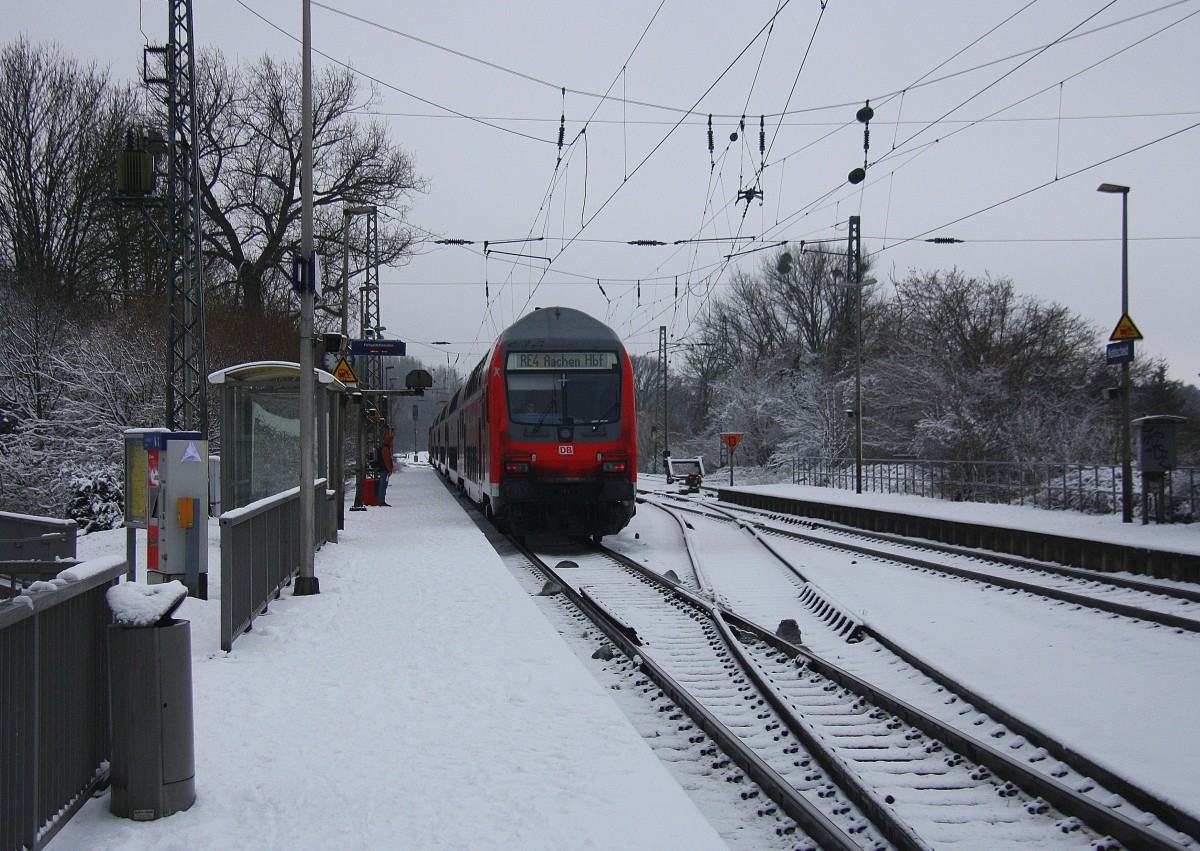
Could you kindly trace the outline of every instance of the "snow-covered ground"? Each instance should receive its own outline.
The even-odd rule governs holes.
[[[211,574],[209,602],[187,599],[177,614],[192,624],[197,803],[190,810],[152,822],[136,822],[110,815],[108,794],[87,803],[50,844],[53,849],[212,849],[721,848],[721,839],[616,706],[565,645],[472,522],[428,467],[416,466],[393,475],[388,497],[395,507],[347,513],[347,529],[316,554],[321,595],[297,598],[287,591],[226,654],[219,650],[219,576]],[[81,558],[124,549],[124,531],[84,536],[79,547]],[[219,565],[217,526],[210,522],[210,565]]]
[[[218,528],[210,522],[210,601],[186,600],[178,616],[192,621],[197,802],[189,811],[146,824],[113,817],[106,794],[88,803],[51,843],[56,849],[266,848],[721,848],[720,837],[534,605],[472,522],[427,467],[399,466],[388,493],[396,507],[349,513],[341,541],[316,553],[321,595],[297,599],[287,592],[226,655],[219,650]],[[934,662],[944,659],[995,699],[1036,723],[1057,725],[1070,737],[1125,760],[1131,772],[1194,812],[1200,812],[1200,730],[1193,720],[1200,687],[1200,638],[1141,625],[1108,630],[1101,618],[1040,625],[1046,606],[1002,596],[988,622],[958,617],[964,584],[926,580],[914,587],[911,570],[878,571],[870,582],[836,564],[813,565],[814,578],[881,628],[900,631]],[[1200,552],[1200,527],[1140,527],[1114,518],[769,485],[808,498],[875,505]],[[669,547],[646,509],[616,541],[624,548]],[[81,558],[123,552],[123,531],[81,537]],[[1039,659],[1032,678],[1007,661]]]
[[[1026,506],[1006,506],[978,503],[945,501],[917,496],[870,493],[857,494],[849,490],[785,484],[748,486],[738,489],[835,504],[865,506],[921,516],[950,519],[1005,528],[1023,529],[1128,545],[1149,547],[1187,553],[1200,553],[1200,523],[1182,524],[1141,524],[1139,514],[1134,523],[1126,524],[1115,514],[1087,514],[1071,511],[1055,511]],[[717,485],[719,476],[713,476],[708,483]]]

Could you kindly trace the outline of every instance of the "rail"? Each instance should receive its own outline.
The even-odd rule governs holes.
[[[105,632],[112,618],[105,597],[107,589],[118,582],[128,568],[122,557],[110,557],[83,562],[59,573],[55,582],[38,584],[13,599],[0,601],[0,817],[0,850],[40,849],[50,841],[61,826],[107,781],[111,750]]]
[[[914,495],[956,501],[1024,505],[1050,509],[1065,509],[1097,514],[1122,513],[1121,466],[1090,464],[963,461],[918,459],[863,459],[863,491]],[[835,458],[797,457],[779,459],[771,466],[783,473],[790,467],[792,483],[846,489],[855,488],[855,466],[853,460]],[[1171,521],[1200,522],[1200,468],[1180,468],[1167,473],[1163,491],[1165,515]],[[1135,510],[1143,496],[1135,493]]]
[[[32,580],[50,578],[73,564],[76,553],[77,527],[76,521],[6,512],[0,512],[0,575],[7,583],[8,589],[0,589],[0,596],[8,596],[18,591]]]
[[[221,585],[221,649],[229,653],[236,638],[252,628],[253,620],[265,611],[271,599],[278,599],[283,588],[300,569],[300,499],[298,486],[220,515]],[[314,525],[314,545],[319,548],[325,541],[336,540],[336,492],[327,491],[327,480],[322,478],[314,482],[316,514]]]

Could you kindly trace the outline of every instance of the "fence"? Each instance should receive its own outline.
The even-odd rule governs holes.
[[[1120,513],[1122,509],[1121,467],[1117,466],[1056,463],[987,462],[862,459],[863,491],[905,494],[960,501],[1037,506],[1052,509],[1068,509],[1091,513]],[[1170,521],[1189,522],[1200,520],[1200,468],[1183,468],[1167,473],[1163,494],[1166,516]],[[851,459],[792,458],[792,483],[848,489],[855,488],[855,465]],[[1135,485],[1135,511],[1141,500]]]
[[[265,611],[270,599],[278,599],[282,589],[298,573],[300,560],[300,500],[298,487],[259,500],[221,515],[219,519],[221,540],[221,648],[228,653],[236,637],[251,629],[254,618]],[[327,492],[325,478],[316,481],[314,539],[317,547],[329,540],[336,540],[336,492]]]
[[[0,576],[7,580],[8,589],[0,589],[0,596],[8,596],[35,579],[52,577],[75,562],[77,527],[76,521],[3,512],[0,512]]]
[[[42,848],[93,792],[107,782],[111,745],[109,732],[106,629],[112,618],[104,594],[126,571],[126,562],[117,556],[82,563],[59,574],[66,581],[38,587],[14,598],[0,602],[0,851]]]

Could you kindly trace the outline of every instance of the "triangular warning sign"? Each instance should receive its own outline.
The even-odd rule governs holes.
[[[735,450],[743,435],[742,433],[722,433],[721,436],[731,452]]]
[[[1121,318],[1110,336],[1110,341],[1143,340],[1143,336],[1134,323],[1129,315],[1126,312]]]
[[[334,377],[344,384],[354,384],[358,383],[358,379],[352,368],[344,357],[340,357],[338,362],[333,372]]]

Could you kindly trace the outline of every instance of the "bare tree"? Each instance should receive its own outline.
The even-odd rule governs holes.
[[[282,63],[266,55],[250,67],[230,67],[221,53],[210,49],[198,60],[198,112],[202,120],[200,131],[206,253],[225,264],[235,298],[255,313],[286,289],[287,276],[283,269],[288,250],[297,243],[300,215],[301,87],[299,63]],[[411,159],[395,144],[383,122],[362,120],[355,113],[371,103],[373,95],[361,100],[357,77],[347,69],[328,68],[313,80],[314,198],[318,251],[340,257],[342,230],[341,203],[374,204],[379,208],[378,261],[385,266],[402,258],[412,245],[412,234],[402,224],[407,196],[425,187],[414,171]]]
[[[83,313],[108,287],[111,265],[105,261],[111,248],[110,231],[116,213],[111,202],[115,156],[124,136],[125,118],[133,112],[134,96],[128,88],[111,85],[106,74],[92,65],[84,66],[53,47],[35,46],[22,38],[0,49],[0,260],[11,269],[12,285],[19,293],[47,300],[63,312]]]
[[[896,296],[888,309],[869,370],[875,400],[891,400],[891,425],[896,433],[911,435],[908,450],[927,456],[971,460],[1061,459],[1060,451],[1087,442],[1079,428],[1102,420],[1095,384],[1100,342],[1095,328],[1063,307],[1017,294],[1010,279],[970,278],[955,270],[948,272],[913,273],[896,284]],[[1089,425],[1084,434],[1096,437]]]

